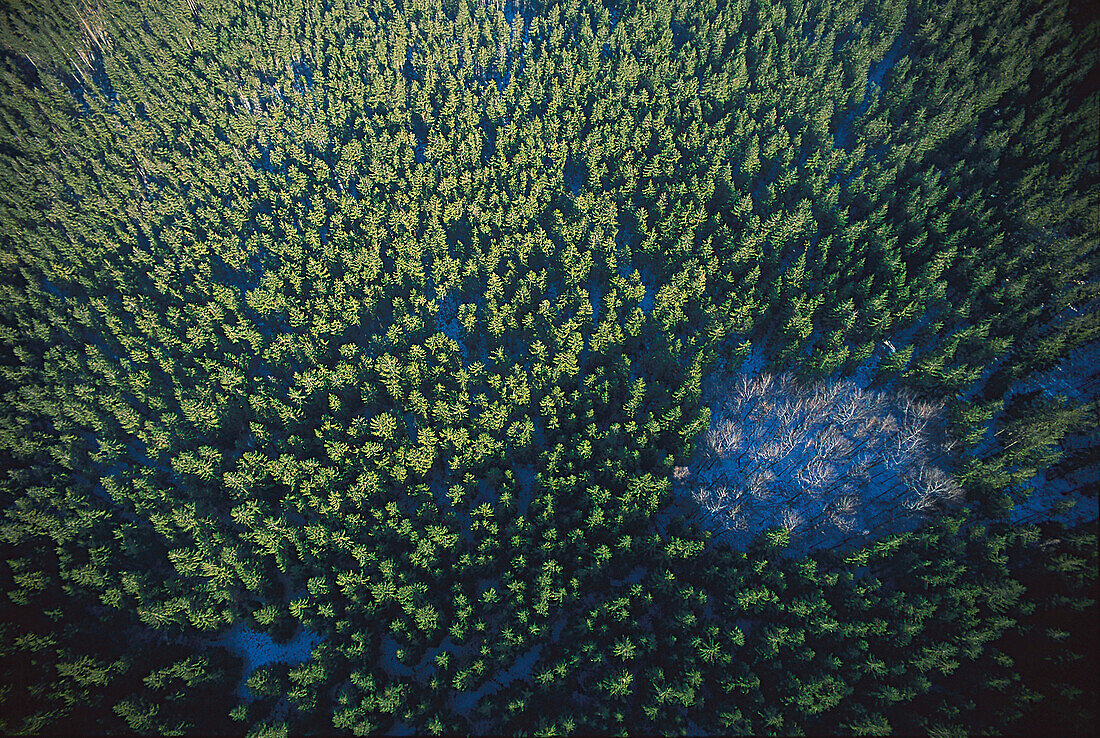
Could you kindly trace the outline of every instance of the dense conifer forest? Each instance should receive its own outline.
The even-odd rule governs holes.
[[[0,732],[15,734],[517,734],[1092,734],[1096,729],[1096,496],[1100,481],[1100,92],[1095,9],[1064,0],[109,0],[7,0],[0,14]]]

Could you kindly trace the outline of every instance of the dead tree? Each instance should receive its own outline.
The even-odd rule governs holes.
[[[807,385],[790,375],[741,376],[708,383],[713,413],[696,461],[680,476],[687,484],[706,526],[720,539],[750,536],[777,525],[805,544],[834,546],[838,537],[847,539],[889,526],[893,521],[901,525],[935,509],[937,502],[956,500],[960,491],[939,463],[950,455],[942,440],[942,408],[907,394],[865,391],[851,381]]]

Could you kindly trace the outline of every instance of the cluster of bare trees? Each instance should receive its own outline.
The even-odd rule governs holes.
[[[688,490],[698,506],[696,514],[719,540],[742,546],[766,529],[778,526],[789,530],[793,546],[809,548],[837,546],[903,529],[917,520],[919,515],[960,497],[961,491],[944,469],[949,447],[940,418],[940,407],[907,394],[866,391],[852,381],[806,384],[788,375],[741,375],[711,383],[712,422],[691,466],[678,474],[680,488]]]

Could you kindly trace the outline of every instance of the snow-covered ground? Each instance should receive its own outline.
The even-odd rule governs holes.
[[[1026,499],[1017,502],[1008,519],[1015,523],[1034,523],[1046,520],[1056,520],[1070,527],[1082,523],[1097,520],[1100,515],[1100,506],[1096,493],[1100,486],[1100,468],[1093,467],[1079,474],[1072,474],[1065,478],[1047,479],[1041,476],[1034,481],[1035,487]],[[1091,495],[1085,494],[1083,490],[1093,490]]]
[[[485,682],[476,690],[472,692],[462,692],[456,696],[453,707],[456,712],[470,719],[473,710],[486,695],[494,693],[503,688],[516,679],[529,677],[542,649],[542,644],[538,644],[516,658],[508,669],[495,673],[493,677]]]
[[[381,640],[381,666],[389,675],[400,678],[408,678],[413,676],[413,669],[400,661],[397,657],[397,651],[401,648],[395,639],[392,635],[388,634]]]
[[[855,379],[834,379],[810,384],[788,376],[777,377],[763,371],[764,358],[755,350],[736,372],[719,371],[707,379],[703,396],[711,410],[711,422],[689,466],[676,469],[674,487],[680,494],[680,504],[718,540],[736,548],[745,547],[768,528],[788,529],[793,550],[841,546],[916,527],[922,514],[957,499],[961,493],[948,472],[950,456],[939,407],[904,393],[868,390],[869,372]]]
[[[1054,395],[1062,395],[1072,400],[1086,401],[1100,383],[1100,341],[1096,341],[1073,350],[1064,360],[1050,370],[1031,375],[1010,387],[1004,399],[1006,403],[1014,396],[1038,390]]]
[[[1032,523],[1050,519],[1057,520],[1069,526],[1098,519],[1100,515],[1097,493],[1100,488],[1100,465],[1094,464],[1073,470],[1063,476],[1052,473],[1040,473],[1029,482],[1032,491],[1022,500],[1017,497],[1016,505],[1008,518],[1014,523]],[[1030,375],[1010,386],[1005,395],[1006,406],[1014,396],[1038,392],[1050,397],[1064,397],[1074,403],[1087,403],[1095,397],[1100,386],[1100,341],[1095,341],[1073,351],[1053,368]],[[1062,445],[1065,452],[1083,451],[1088,440],[1083,433],[1064,438]]]
[[[516,498],[516,505],[519,515],[526,516],[528,513],[534,490],[536,471],[535,467],[528,465],[517,465],[512,468],[516,478],[518,492]]]
[[[850,546],[917,527],[923,519],[959,499],[960,491],[949,474],[955,457],[940,405],[921,402],[903,392],[871,390],[881,356],[889,347],[881,346],[849,376],[812,384],[769,374],[764,352],[756,347],[735,372],[719,368],[703,382],[703,401],[711,408],[711,422],[688,466],[674,470],[675,504],[657,522],[659,527],[678,512],[711,531],[715,540],[734,547],[745,547],[768,528],[787,528],[795,551]],[[1010,514],[1010,521],[1025,524],[1053,518],[1070,525],[1098,518],[1096,490],[1100,488],[1100,467],[1089,465],[1059,476],[1053,472],[1039,475],[1028,484],[1033,490]],[[1053,369],[1025,378],[1010,389],[1007,397],[1036,390],[1083,403],[1095,395],[1100,376],[1100,341],[1078,349]],[[1063,442],[1068,452],[1086,443],[1085,436],[1072,436]],[[908,327],[909,338],[920,325]]]
[[[238,685],[237,694],[243,699],[251,699],[252,696],[247,686],[247,679],[258,667],[271,663],[281,662],[293,665],[303,662],[309,658],[314,648],[322,639],[320,634],[302,628],[293,639],[283,644],[276,644],[268,634],[251,630],[243,620],[222,633],[212,644],[224,647],[244,661],[241,681]]]

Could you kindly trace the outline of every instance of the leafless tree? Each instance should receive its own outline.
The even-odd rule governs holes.
[[[900,391],[892,394],[864,390],[851,380],[809,385],[789,375],[741,375],[707,380],[707,399],[712,409],[711,423],[689,468],[677,468],[675,476],[681,487],[688,489],[704,522],[718,539],[735,544],[747,541],[769,527],[780,526],[805,545],[835,547],[838,542],[909,524],[935,509],[937,501],[952,502],[961,492],[941,464],[949,455],[942,427],[941,407]]]

